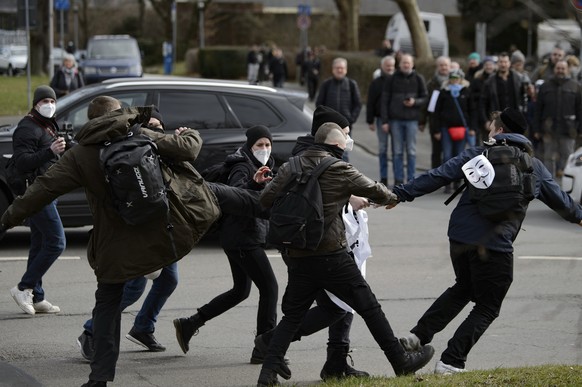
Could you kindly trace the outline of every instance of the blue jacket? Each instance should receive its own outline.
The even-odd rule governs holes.
[[[464,190],[457,205],[451,214],[448,231],[448,236],[451,241],[470,245],[481,246],[494,251],[513,252],[513,243],[519,232],[522,221],[506,221],[499,224],[491,222],[481,216],[477,207],[469,198],[468,190]],[[460,154],[440,166],[425,173],[405,184],[394,187],[393,192],[403,201],[411,201],[415,198],[432,192],[452,182],[463,179],[464,175],[461,168],[466,162],[484,151],[484,145],[467,149]],[[553,179],[551,174],[539,159],[533,158],[534,174],[536,178],[535,197],[540,200],[566,220],[573,223],[579,223],[582,219],[582,207],[571,199],[569,195],[562,191],[559,186]],[[510,133],[496,135],[496,139],[506,138],[511,141],[531,145],[524,135]]]

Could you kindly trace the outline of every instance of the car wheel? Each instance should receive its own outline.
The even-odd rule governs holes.
[[[16,75],[14,73],[14,71],[11,65],[9,65],[7,70],[7,74],[8,76],[12,76]]]

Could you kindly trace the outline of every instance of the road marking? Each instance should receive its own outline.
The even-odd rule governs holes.
[[[577,261],[582,261],[582,257],[576,257],[556,256],[519,256],[518,259],[531,260],[558,260]]]
[[[25,261],[29,258],[26,256],[21,256],[17,257],[0,257],[0,261]],[[79,260],[82,258],[79,256],[61,256],[57,259],[60,260]]]

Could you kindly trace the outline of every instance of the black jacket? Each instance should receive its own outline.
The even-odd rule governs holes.
[[[582,100],[581,96],[582,90],[581,86],[571,78],[563,79],[552,77],[541,86],[538,95],[533,126],[533,131],[539,133],[557,134],[573,138],[582,133],[581,122],[582,124]]]
[[[61,69],[55,73],[52,79],[50,84],[51,88],[55,91],[57,98],[65,95],[72,91],[73,91],[84,86],[84,82],[83,78],[76,68],[72,68],[72,74],[70,74],[71,80],[68,86],[66,80],[67,75],[64,69]]]
[[[58,156],[53,153],[50,148],[51,144],[57,137],[58,126],[54,118],[48,119],[39,114],[37,110],[33,108],[28,115],[23,118],[18,124],[16,129],[13,134],[13,155],[17,170],[24,173],[34,172],[37,176],[42,174],[54,163],[58,160]]]
[[[500,106],[498,98],[497,81],[498,77],[496,72],[485,81],[480,100],[480,113],[482,122],[488,121],[489,114],[494,111],[500,111],[510,106]],[[523,85],[527,80],[523,75],[513,70],[510,70],[510,77],[513,83],[514,96],[511,96],[516,105],[511,107],[524,111],[525,107],[525,102],[523,92]]]
[[[470,93],[468,87],[463,87],[460,91],[460,95],[457,97],[458,109],[448,84],[446,84],[440,92],[433,115],[435,124],[438,129],[439,130],[443,128],[463,126],[469,125],[470,120],[469,111],[469,103]],[[459,108],[464,116],[464,121],[459,112]]]
[[[345,77],[341,81],[332,77],[325,80],[321,85],[315,105],[318,106],[323,105],[333,109],[340,113],[353,125],[358,119],[362,106],[359,88],[355,80]]]
[[[381,117],[381,111],[382,93],[384,86],[385,81],[391,76],[382,72],[380,76],[372,81],[369,87],[368,92],[366,115],[366,122],[370,124],[374,123],[374,119]]]
[[[467,189],[461,196],[456,207],[451,214],[448,229],[448,236],[450,240],[460,243],[477,246],[483,246],[493,251],[508,252],[513,252],[513,242],[516,238],[521,228],[521,221],[516,220],[494,223],[487,220],[480,214],[476,204],[471,201]],[[466,162],[483,152],[484,146],[478,146],[467,149],[438,167],[416,177],[409,182],[403,185],[396,186],[393,191],[402,201],[411,201],[415,198],[433,192],[446,185],[464,178],[462,167]],[[569,222],[578,223],[582,220],[582,207],[573,201],[570,196],[561,190],[559,185],[554,181],[551,174],[539,159],[533,158],[534,174],[536,178],[535,197],[541,201]],[[526,144],[531,148],[531,144],[528,139],[520,134],[499,134],[494,138],[499,139],[506,138],[511,141]]]
[[[410,74],[405,74],[398,69],[384,84],[384,89],[382,95],[381,111],[382,123],[387,123],[391,120],[414,120],[418,121],[420,118],[420,111],[428,101],[428,95],[424,78],[413,70]],[[415,104],[411,107],[405,107],[403,101],[409,97],[415,98]]]
[[[251,217],[228,215],[223,217],[220,233],[220,241],[223,248],[228,249],[248,249],[265,246],[268,228],[268,220]],[[233,165],[228,178],[228,184],[232,186],[257,191],[261,191],[265,185],[256,183],[253,178],[261,164],[253,155],[248,147],[245,144],[234,153],[228,156],[226,162]],[[272,169],[274,166],[274,160],[271,156],[266,164]]]

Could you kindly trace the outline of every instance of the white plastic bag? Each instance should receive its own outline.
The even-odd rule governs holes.
[[[343,208],[342,215],[345,227],[346,237],[348,244],[348,250],[353,252],[356,264],[365,278],[366,270],[366,259],[371,256],[371,248],[368,241],[369,235],[367,222],[368,218],[366,211],[362,210],[354,211],[351,205],[349,204]],[[348,312],[353,313],[353,309],[333,294],[326,290],[326,292],[332,301],[337,305]]]

